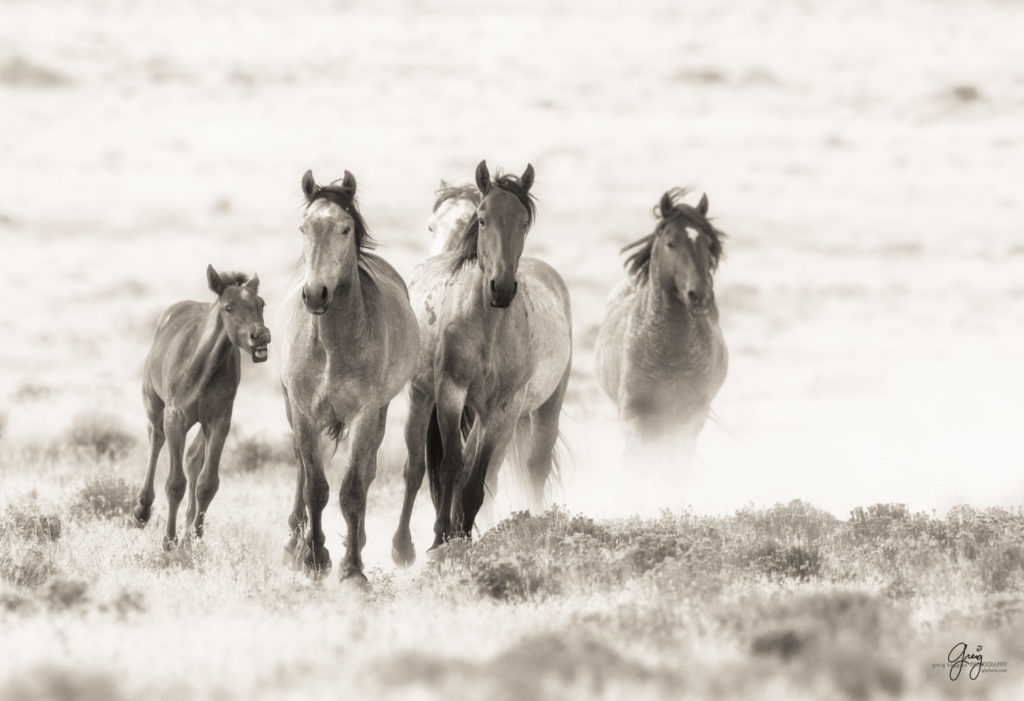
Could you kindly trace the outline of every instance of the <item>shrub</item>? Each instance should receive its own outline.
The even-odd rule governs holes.
[[[70,447],[93,459],[102,459],[117,460],[126,456],[136,444],[136,438],[124,429],[120,421],[113,416],[88,412],[76,415],[67,433],[67,441]]]
[[[125,519],[131,512],[136,496],[134,488],[120,478],[100,477],[93,479],[78,491],[75,499],[70,508],[71,515],[75,518],[81,520],[92,518],[105,519]]]
[[[58,540],[61,536],[62,530],[62,524],[59,516],[51,514],[42,514],[29,507],[12,507],[8,508],[0,519],[0,525],[4,530],[25,539],[40,542],[50,542]]]
[[[756,547],[751,554],[750,563],[753,569],[770,577],[783,578],[792,578],[802,580],[820,577],[823,557],[818,547],[797,545],[789,546],[783,546],[774,541],[769,541]]]
[[[88,584],[83,581],[74,579],[67,579],[60,577],[53,577],[47,582],[44,597],[49,606],[54,609],[64,609],[71,608],[86,602],[88,598]]]
[[[253,473],[258,472],[268,467],[272,468],[293,464],[294,457],[292,448],[290,443],[286,441],[271,442],[261,438],[251,436],[236,440],[227,452],[225,461],[227,469],[243,473]]]
[[[39,545],[33,545],[23,549],[14,549],[0,553],[0,577],[17,586],[35,587],[41,585],[57,572],[57,568],[52,561],[49,553]]]

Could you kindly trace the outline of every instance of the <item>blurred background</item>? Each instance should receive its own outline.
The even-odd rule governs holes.
[[[563,428],[572,453],[558,500],[594,515],[684,505],[710,513],[801,498],[844,517],[852,506],[891,501],[941,513],[955,503],[1019,505],[1024,501],[1024,476],[1018,451],[1019,398],[1024,392],[1024,203],[1019,184],[1024,167],[1024,45],[1012,28],[1024,20],[1024,6],[1013,2],[940,0],[801,2],[520,2],[496,6],[462,0],[387,2],[88,2],[9,0],[0,5],[0,294],[2,441],[15,448],[57,441],[82,412],[113,417],[142,441],[141,367],[160,311],[181,298],[207,300],[205,265],[260,273],[270,323],[299,253],[300,176],[309,167],[323,183],[352,171],[358,180],[362,211],[387,258],[408,278],[426,254],[428,217],[439,178],[468,183],[479,159],[517,174],[533,163],[540,212],[526,249],[561,270],[573,295],[576,354]],[[618,248],[653,230],[652,207],[665,189],[684,184],[707,193],[716,225],[731,235],[715,286],[732,365],[692,472],[652,465],[646,474],[624,474],[613,406],[593,380],[593,347],[607,294],[622,275]],[[274,362],[245,366],[232,440],[256,436],[284,443],[287,431]],[[403,399],[396,400],[382,456],[382,479],[401,474]],[[4,471],[33,473],[32,464],[7,461]]]

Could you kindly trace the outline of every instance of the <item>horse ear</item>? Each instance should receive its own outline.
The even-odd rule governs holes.
[[[318,189],[311,170],[307,170],[303,176],[301,182],[302,190],[308,202],[311,201],[317,189]]]
[[[219,297],[226,286],[219,273],[214,269],[212,265],[208,265],[206,273],[207,273],[208,287]]]
[[[245,286],[253,290],[253,292],[258,292],[259,282],[258,274],[254,273],[252,277],[245,284]]]
[[[356,193],[357,185],[355,177],[346,169],[342,183],[342,188],[346,191],[354,195]]]
[[[490,175],[485,160],[483,160],[477,165],[475,176],[477,186],[481,193],[486,194],[491,184]]]
[[[674,209],[674,205],[670,193],[666,191],[661,198],[659,205],[660,213],[662,218],[668,217]]]
[[[438,189],[441,190],[447,189],[451,187],[447,181],[443,178],[441,178],[440,181]]]
[[[698,210],[702,216],[706,216],[709,208],[708,199],[706,193],[703,193],[698,205]]]
[[[534,170],[532,164],[528,164],[524,172],[520,178],[520,183],[525,190],[529,191],[534,181]]]

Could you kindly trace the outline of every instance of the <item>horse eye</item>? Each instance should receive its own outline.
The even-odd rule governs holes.
[[[231,305],[226,305],[225,308],[226,313],[232,313],[233,309]]]
[[[342,235],[349,235],[351,231],[351,227],[347,226],[342,230]]]
[[[486,226],[486,222],[483,218],[479,219],[479,226],[482,228]]]

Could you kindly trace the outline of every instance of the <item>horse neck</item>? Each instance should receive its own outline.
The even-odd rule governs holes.
[[[221,371],[227,369],[233,356],[237,357],[239,352],[230,340],[220,315],[218,305],[212,303],[199,329],[199,338],[189,364],[188,375],[194,384],[200,388],[207,386]]]

